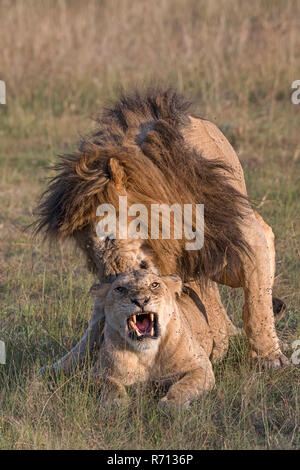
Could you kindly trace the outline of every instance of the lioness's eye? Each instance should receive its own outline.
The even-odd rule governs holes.
[[[122,286],[119,286],[114,289],[114,290],[120,293],[125,293],[127,292],[127,288]]]
[[[151,287],[155,289],[156,288],[158,288],[160,284],[157,282],[153,282],[151,285]]]

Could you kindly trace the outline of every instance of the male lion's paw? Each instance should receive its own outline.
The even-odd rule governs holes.
[[[282,353],[280,353],[277,357],[273,358],[267,359],[267,365],[268,369],[274,370],[282,368],[291,366],[291,361]]]
[[[160,400],[158,404],[158,408],[161,410],[174,412],[178,412],[180,410],[186,410],[190,408],[190,402],[189,400],[183,401],[179,401],[174,399],[170,399],[166,396]]]
[[[255,352],[254,354],[250,356],[250,363],[255,365],[265,370],[276,370],[284,367],[288,367],[291,366],[291,361],[280,351],[275,353],[274,353],[267,356],[258,356]]]

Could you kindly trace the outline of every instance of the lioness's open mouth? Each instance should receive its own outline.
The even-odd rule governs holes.
[[[155,313],[145,312],[147,313],[135,314],[129,317],[127,321],[128,325],[129,333],[130,337],[135,340],[141,340],[145,338],[149,338],[156,339],[158,336],[158,327],[157,314]]]

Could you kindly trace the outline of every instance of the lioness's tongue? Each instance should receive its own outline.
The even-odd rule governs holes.
[[[143,317],[143,319],[138,319],[137,317],[136,325],[139,330],[143,332],[147,331],[149,329],[150,325],[150,321],[149,317]]]

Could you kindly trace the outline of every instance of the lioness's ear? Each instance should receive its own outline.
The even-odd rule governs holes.
[[[110,158],[109,165],[109,171],[118,191],[118,192],[123,193],[127,192],[126,191],[125,187],[126,177],[125,172],[123,167],[120,163],[116,158]]]
[[[172,275],[167,275],[162,277],[169,290],[170,290],[173,295],[177,295],[180,296],[182,291],[182,281],[180,277],[176,274],[170,274]]]

